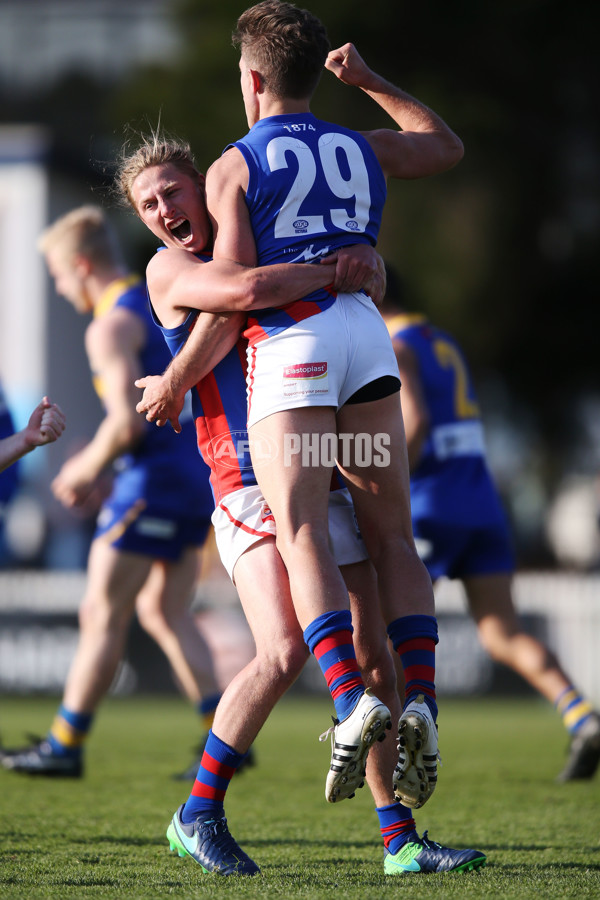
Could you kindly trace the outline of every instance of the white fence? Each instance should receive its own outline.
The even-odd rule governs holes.
[[[61,692],[77,639],[76,611],[85,587],[85,572],[0,572],[0,691],[21,693],[29,691]],[[528,628],[542,638],[555,652],[576,686],[600,705],[600,576],[556,573],[530,573],[517,576],[515,583],[516,604]],[[436,664],[438,689],[441,694],[485,693],[494,687],[496,669],[478,643],[474,624],[467,615],[461,586],[454,582],[442,582],[436,594],[440,633]],[[197,599],[202,608],[224,606],[231,612],[237,603],[235,592],[228,580],[219,577],[206,580],[199,585]],[[316,667],[308,666],[301,683],[308,689],[322,689],[322,677]],[[122,679],[123,691],[129,683],[143,690],[144,676],[132,680]]]

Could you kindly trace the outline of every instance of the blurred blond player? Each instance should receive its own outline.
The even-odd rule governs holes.
[[[205,540],[213,507],[207,469],[200,470],[191,413],[183,422],[182,436],[149,425],[134,411],[137,393],[133,382],[144,372],[162,372],[170,359],[164,340],[150,319],[145,283],[126,268],[114,234],[101,209],[85,205],[63,216],[45,231],[39,243],[58,291],[81,313],[94,313],[86,332],[85,343],[94,382],[106,412],[91,442],[66,461],[51,486],[56,497],[67,507],[79,507],[93,497],[106,470],[114,467],[115,476],[110,496],[103,502],[89,556],[87,586],[81,609],[79,643],[68,675],[62,703],[46,739],[29,748],[4,756],[3,766],[16,771],[42,775],[81,776],[83,769],[83,749],[97,706],[111,684],[125,648],[129,625],[135,610],[142,626],[160,645],[186,695],[208,715],[213,715],[219,696],[209,651],[197,628],[189,608],[198,573],[199,549]]]

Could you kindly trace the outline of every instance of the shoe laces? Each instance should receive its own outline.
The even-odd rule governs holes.
[[[419,841],[426,849],[433,850],[440,850],[444,848],[438,843],[429,839],[428,836],[428,831],[426,830],[423,834],[422,838],[419,839]]]
[[[324,732],[319,736],[319,742],[324,742],[331,734],[331,743],[333,748],[334,742],[335,729],[340,723],[338,719],[332,715],[332,720],[333,724]]]
[[[213,834],[211,840],[219,849],[223,850],[240,849],[228,828],[226,816],[219,819],[208,820],[203,823],[202,830],[207,836]]]

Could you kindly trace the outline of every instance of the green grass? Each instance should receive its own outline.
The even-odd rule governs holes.
[[[317,735],[328,726],[330,706],[326,699],[308,700],[293,695],[278,707],[256,742],[257,765],[234,780],[228,796],[227,813],[232,833],[262,868],[262,876],[250,880],[205,876],[192,860],[170,855],[164,833],[174,809],[187,798],[189,787],[169,777],[187,764],[197,735],[195,719],[179,698],[110,699],[102,706],[87,752],[87,773],[83,780],[38,780],[0,770],[0,898],[192,898],[219,895],[229,897],[364,900],[374,896],[422,898],[559,898],[600,896],[600,781],[555,785],[554,777],[563,764],[566,737],[554,712],[542,702],[481,700],[443,701],[440,717],[441,748],[444,762],[436,795],[416,816],[419,830],[429,829],[431,838],[455,847],[471,846],[486,852],[489,865],[478,873],[385,878],[382,869],[382,847],[370,794],[366,787],[352,800],[330,807],[323,798],[324,780],[329,761],[329,744],[319,745]],[[56,708],[56,700],[4,698],[0,704],[0,723],[5,744],[22,743],[25,730],[45,731]]]

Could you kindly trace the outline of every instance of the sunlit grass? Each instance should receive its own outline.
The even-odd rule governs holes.
[[[367,787],[352,800],[330,807],[323,798],[324,780],[329,761],[329,745],[316,741],[330,719],[328,700],[291,697],[279,705],[256,742],[257,766],[234,778],[226,805],[231,832],[261,867],[262,875],[253,879],[224,879],[204,875],[193,862],[170,853],[164,834],[173,811],[187,797],[189,785],[172,780],[171,774],[187,766],[198,732],[193,714],[179,698],[109,699],[102,707],[88,746],[86,774],[82,780],[43,780],[0,771],[0,897],[23,898],[189,898],[221,893],[234,897],[330,898],[352,900],[410,892],[410,899],[455,897],[552,898],[600,896],[600,780],[558,786],[553,780],[563,764],[566,736],[552,709],[534,699],[514,702],[490,700],[441,701],[440,745],[444,763],[438,789],[429,804],[415,814],[420,832],[428,828],[431,838],[454,847],[472,846],[487,853],[489,865],[478,873],[390,878],[383,875],[381,838]],[[56,700],[3,698],[0,708],[0,724],[6,745],[22,743],[24,731],[45,732],[56,708]]]

